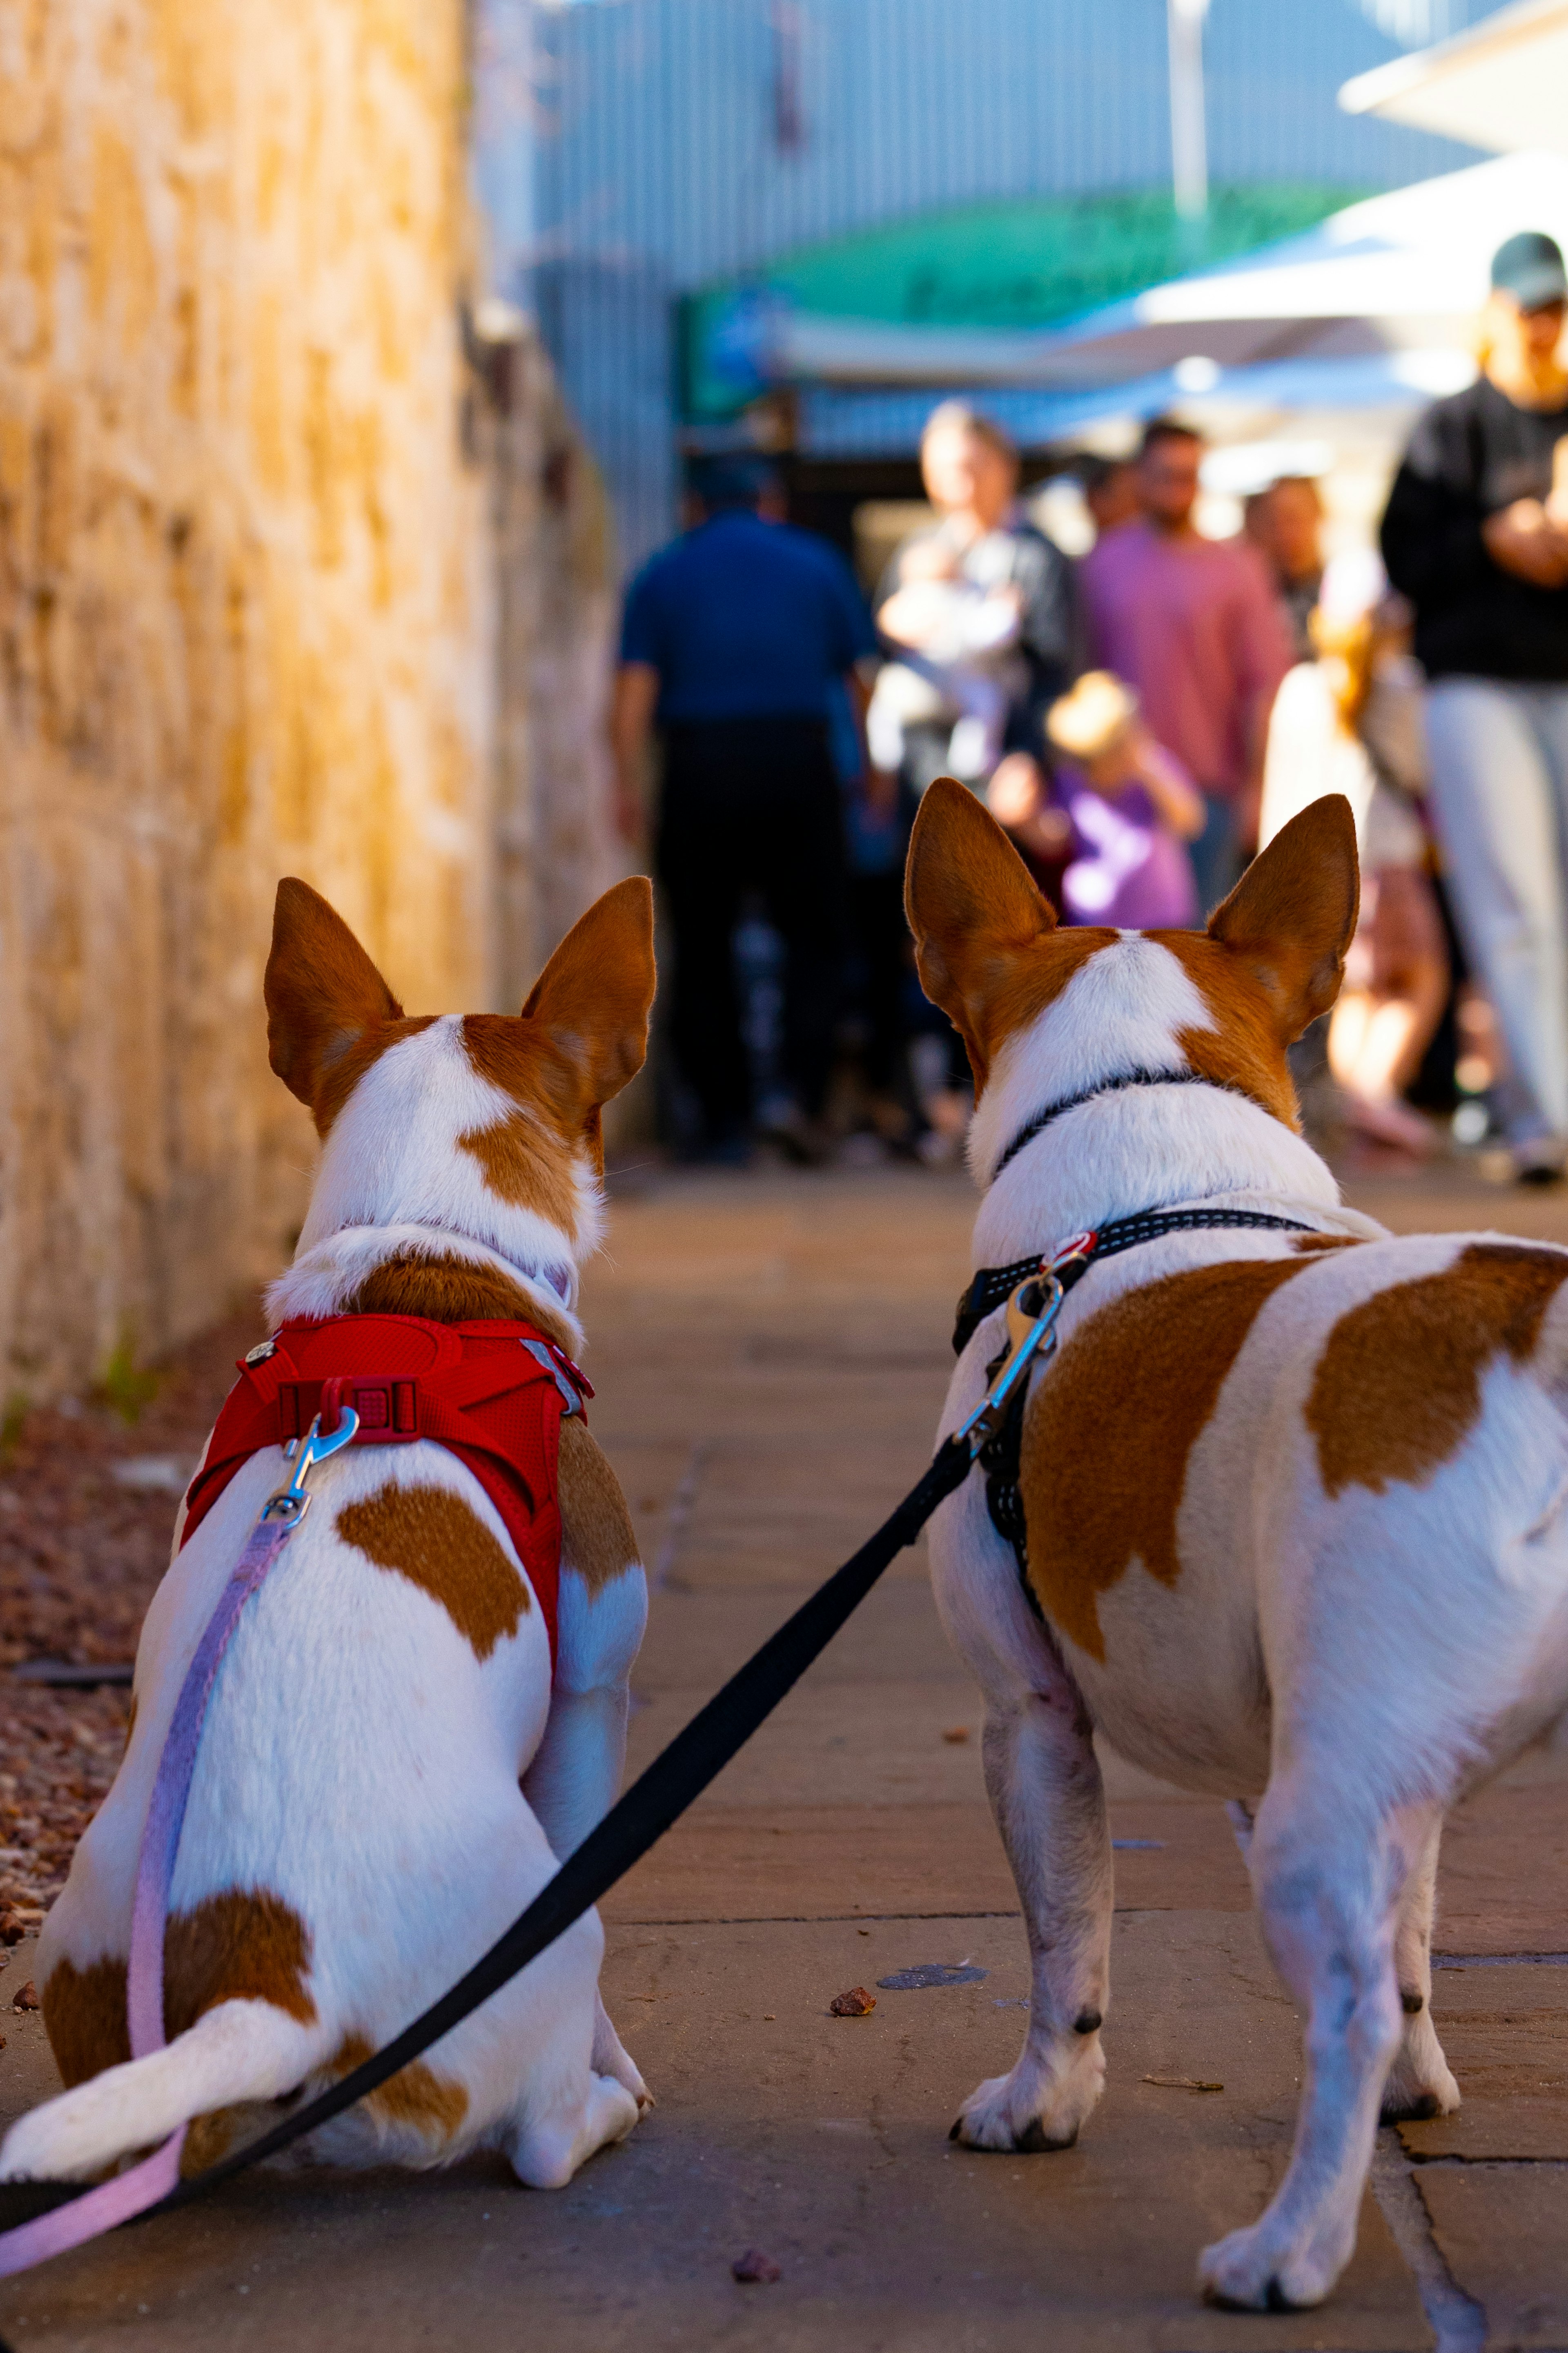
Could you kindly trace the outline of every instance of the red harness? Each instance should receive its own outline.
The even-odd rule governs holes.
[[[405,1444],[423,1438],[446,1446],[472,1470],[495,1506],[528,1573],[548,1631],[552,1668],[556,1653],[561,1525],[558,1497],[558,1445],[561,1419],[580,1412],[593,1389],[560,1348],[529,1323],[489,1321],[448,1324],[411,1315],[371,1314],[291,1322],[238,1366],[241,1377],[225,1402],[200,1468],[188,1491],[183,1545],[251,1455],[305,1434],[318,1412],[328,1435],[346,1405],[360,1416],[353,1446]]]

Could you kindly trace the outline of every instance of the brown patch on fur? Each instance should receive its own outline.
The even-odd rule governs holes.
[[[577,1340],[563,1319],[537,1303],[497,1269],[453,1258],[430,1259],[412,1254],[396,1254],[374,1269],[344,1301],[338,1312],[343,1314],[407,1314],[449,1324],[494,1320],[531,1322],[570,1354]]]
[[[1568,1254],[1512,1243],[1471,1243],[1448,1270],[1390,1286],[1345,1313],[1332,1330],[1318,1365],[1305,1418],[1315,1437],[1324,1490],[1332,1498],[1353,1483],[1381,1493],[1393,1482],[1422,1485],[1458,1450],[1479,1417],[1481,1373],[1500,1352],[1523,1366],[1535,1351],[1543,1317],[1568,1274]]]
[[[300,1916],[272,1893],[254,1889],[224,1891],[167,1922],[164,1945],[164,2031],[171,2042],[219,2002],[247,1998],[268,2001],[306,2024],[318,2013],[305,1984],[310,1959],[310,1935]],[[131,2056],[126,2012],[126,1962],[105,1957],[79,1970],[68,1957],[58,1962],[42,1989],[42,2011],[52,2051],[68,2088]]]
[[[1250,865],[1235,889],[1208,920],[1207,938],[1219,944],[1262,995],[1279,1044],[1289,1043],[1334,1002],[1342,978],[1344,957],[1357,924],[1359,878],[1353,817],[1343,795],[1327,795],[1313,802],[1289,821]]]
[[[488,1658],[499,1640],[514,1635],[521,1619],[532,1606],[528,1586],[498,1541],[462,1497],[444,1488],[388,1483],[364,1501],[345,1505],[335,1517],[338,1535],[377,1565],[404,1576],[443,1607],[481,1662]]]
[[[656,981],[651,886],[646,877],[631,877],[601,896],[558,945],[517,1018],[469,1015],[462,1025],[468,1057],[479,1073],[554,1129],[568,1145],[586,1144],[597,1172],[603,1168],[600,1110],[642,1067]]]
[[[1337,1236],[1317,1233],[1310,1233],[1293,1237],[1289,1246],[1299,1254],[1314,1254],[1363,1246],[1359,1238],[1349,1236]]]
[[[1190,1066],[1205,1078],[1243,1094],[1293,1130],[1300,1129],[1298,1105],[1272,1002],[1260,982],[1217,941],[1189,931],[1161,931],[1149,935],[1175,957],[1208,1006],[1216,1026],[1212,1029],[1187,1028],[1178,1032],[1178,1043]]]
[[[431,1017],[407,1022],[398,1001],[348,926],[321,896],[298,878],[284,878],[278,886],[272,942],[263,986],[268,1016],[269,1060],[274,1071],[313,1113],[319,1133],[324,1136],[360,1076],[386,1047],[427,1026]]]
[[[318,1134],[324,1140],[359,1082],[378,1059],[391,1048],[431,1027],[437,1016],[400,1018],[379,1024],[349,1040],[321,1071],[311,1106]]]
[[[367,2096],[363,2105],[389,2121],[418,2129],[438,2139],[450,2139],[461,2127],[468,2108],[468,2094],[462,2084],[437,2074],[424,2060],[413,2061]],[[331,2063],[330,2073],[337,2079],[346,2075],[374,2055],[374,2045],[358,2033],[345,2036]]]
[[[1307,1270],[1301,1260],[1233,1261],[1176,1273],[1122,1295],[1077,1331],[1034,1393],[1026,1414],[1021,1468],[1031,1582],[1050,1623],[1098,1660],[1105,1656],[1097,1597],[1115,1584],[1135,1559],[1165,1586],[1178,1581],[1177,1519],[1192,1449],[1213,1415],[1221,1388],[1261,1309],[1281,1284]]]
[[[103,1957],[79,1969],[68,1957],[61,1957],[45,1981],[41,1993],[42,2015],[53,2054],[65,2086],[70,2088],[110,2066],[128,2061],[131,2055],[126,2005],[127,1964],[123,1958]]]
[[[938,778],[923,797],[911,839],[906,878],[906,911],[915,938],[920,976],[925,994],[948,1014],[964,1039],[979,1094],[1004,1039],[1038,1017],[1094,953],[1116,940],[1114,930],[1089,926],[1058,932],[1055,916],[1011,843],[974,795],[951,778]]]
[[[563,1559],[582,1579],[592,1596],[637,1564],[640,1556],[636,1534],[621,1487],[602,1451],[580,1417],[565,1418],[560,1424],[558,1488],[563,1526]]]
[[[569,1243],[577,1237],[578,1199],[572,1153],[556,1134],[521,1109],[489,1126],[465,1132],[457,1137],[458,1146],[479,1163],[487,1187],[502,1201],[531,1210],[559,1229]]]

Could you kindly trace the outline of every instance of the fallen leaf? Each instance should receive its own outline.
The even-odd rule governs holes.
[[[776,2014],[771,2013],[767,2013],[763,2015],[763,2022],[776,2022]]]
[[[758,2249],[752,2248],[731,2264],[731,2275],[738,2284],[775,2284],[783,2277],[782,2266],[769,2255]]]
[[[1178,2088],[1202,2093],[1221,2093],[1225,2087],[1221,2082],[1182,2077],[1170,2077],[1145,2073],[1142,2080],[1146,2083],[1162,2088]]]
[[[835,1998],[830,2006],[830,2014],[840,2017],[859,2017],[867,2015],[876,2008],[875,1996],[864,1986],[857,1986]]]
[[[16,2011],[36,2011],[40,2008],[39,1999],[33,1980],[29,1979],[16,1991],[12,2006]]]
[[[941,1736],[945,1743],[954,1745],[966,1744],[970,1736],[969,1728],[963,1725],[944,1729]]]

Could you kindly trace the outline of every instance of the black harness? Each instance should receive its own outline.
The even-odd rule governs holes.
[[[984,1317],[1002,1306],[1031,1275],[1044,1276],[1048,1269],[1064,1292],[1071,1291],[1099,1261],[1178,1232],[1210,1229],[1248,1229],[1306,1232],[1313,1229],[1295,1219],[1242,1209],[1190,1208],[1145,1211],[1113,1222],[1084,1237],[1081,1246],[1053,1262],[1037,1254],[1005,1266],[980,1270],[959,1299],[953,1337],[954,1353],[961,1354]],[[984,1474],[987,1508],[994,1530],[1014,1547],[1024,1594],[1037,1618],[1041,1614],[1027,1572],[1026,1528],[1019,1480],[1023,1418],[1029,1387],[1027,1378],[1019,1380],[995,1434],[983,1445],[977,1458]],[[986,1368],[988,1387],[1007,1356],[1005,1346]],[[1044,1119],[1026,1130],[1004,1156],[1004,1162],[1045,1123]]]

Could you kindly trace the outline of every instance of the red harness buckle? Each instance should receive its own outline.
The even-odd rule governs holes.
[[[356,1412],[360,1422],[353,1443],[411,1443],[420,1436],[418,1380],[409,1376],[334,1376],[321,1382],[281,1382],[278,1393],[280,1437],[285,1440],[303,1436],[319,1413],[324,1436],[336,1430],[344,1406]]]

